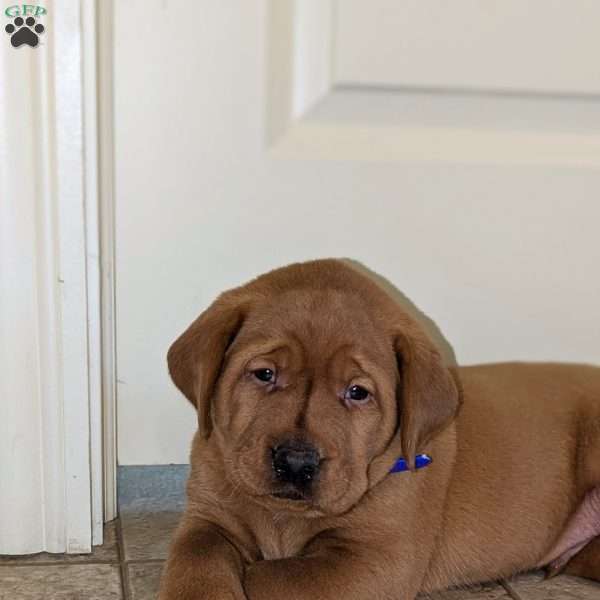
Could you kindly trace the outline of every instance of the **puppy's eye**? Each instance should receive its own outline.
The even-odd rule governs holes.
[[[252,372],[255,378],[264,383],[273,383],[275,380],[275,373],[272,369],[266,368],[257,369]]]
[[[346,399],[357,403],[364,403],[369,399],[370,395],[369,391],[362,387],[358,385],[351,385],[347,390],[345,396]]]

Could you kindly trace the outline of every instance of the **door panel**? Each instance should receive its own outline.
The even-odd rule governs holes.
[[[600,21],[600,4],[593,0],[573,0],[569,2],[558,0],[504,0],[500,1],[456,0],[452,2],[437,0],[339,0],[335,6],[335,32],[334,63],[335,81],[339,84],[402,87],[407,86],[572,94],[598,94],[600,90],[600,74],[595,57],[600,56],[600,37],[597,32]]]

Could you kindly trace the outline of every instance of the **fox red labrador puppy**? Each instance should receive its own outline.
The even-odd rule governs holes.
[[[503,577],[544,566],[600,580],[600,367],[554,364],[499,364],[449,369],[421,328],[377,283],[343,261],[322,260],[280,268],[219,297],[168,350],[169,371],[177,387],[196,407],[199,427],[193,443],[187,508],[173,542],[161,585],[160,600],[354,600],[413,599],[419,592]]]

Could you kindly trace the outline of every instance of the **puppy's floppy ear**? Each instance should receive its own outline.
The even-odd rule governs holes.
[[[401,332],[396,334],[394,344],[401,376],[399,395],[400,438],[402,454],[412,468],[415,455],[456,415],[460,402],[459,391],[450,370],[444,365],[440,354],[431,341],[416,326],[412,324]]]
[[[220,373],[225,353],[243,323],[245,312],[245,305],[224,294],[218,299],[191,324],[188,328],[170,347],[167,355],[168,369],[173,382],[184,395],[197,409],[199,430],[203,437],[208,438],[212,430],[211,413],[211,398]]]

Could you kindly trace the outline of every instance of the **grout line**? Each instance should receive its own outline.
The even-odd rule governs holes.
[[[11,561],[0,563],[0,567],[32,567],[65,566],[100,565],[119,565],[119,560],[103,560],[67,560],[45,561],[32,561],[28,562],[24,561]]]
[[[160,558],[158,558],[154,559],[150,558],[148,559],[131,559],[123,561],[123,563],[127,565],[134,564],[147,564],[162,563],[166,562],[166,559]]]
[[[131,600],[128,570],[126,560],[125,562],[124,541],[121,523],[121,518],[117,517],[115,525],[116,529],[117,553],[118,553],[122,594],[123,600]]]
[[[105,560],[101,559],[77,560],[32,561],[20,560],[0,562],[0,568],[5,567],[33,567],[64,566],[108,565],[119,565],[164,563],[167,558],[148,558],[147,559]]]
[[[131,596],[130,591],[130,586],[128,569],[126,563],[120,563],[121,586],[123,595],[123,600],[130,600]]]
[[[504,588],[510,597],[514,600],[522,600],[518,593],[516,591],[512,586],[507,580],[503,580],[499,582]]]

